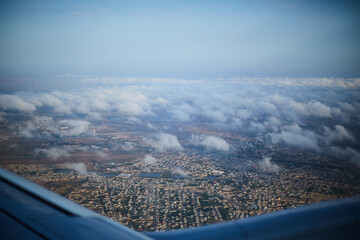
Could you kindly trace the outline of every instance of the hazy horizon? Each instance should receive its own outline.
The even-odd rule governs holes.
[[[1,121],[8,122],[7,131],[8,137],[32,138],[53,137],[63,133],[56,130],[63,122],[74,127],[71,135],[87,134],[100,118],[116,113],[123,120],[146,126],[155,122],[177,122],[183,124],[202,124],[223,131],[233,131],[252,136],[266,144],[282,144],[311,151],[324,152],[350,159],[360,165],[359,141],[360,136],[359,103],[360,75],[360,23],[359,4],[353,1],[286,1],[282,0],[262,1],[117,1],[16,1],[2,1],[0,7],[0,92]],[[167,132],[160,128],[157,132],[143,137],[151,140]],[[20,123],[9,121],[19,113],[24,115]],[[44,136],[38,134],[40,129],[48,131]],[[187,139],[188,144],[194,143],[194,139]],[[195,136],[197,142],[206,140]]]
[[[333,77],[348,78],[360,76],[360,35],[358,30],[360,23],[359,4],[355,1],[286,1],[282,0],[262,1],[88,1],[31,1],[16,0],[0,2],[0,79],[29,79],[47,81],[64,75],[167,78],[197,79],[202,78],[257,77],[293,77]]]

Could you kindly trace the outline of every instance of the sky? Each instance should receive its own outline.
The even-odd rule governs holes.
[[[356,1],[284,0],[244,1],[97,1],[78,1],[13,0],[0,2],[0,79],[49,79],[65,75],[135,77],[160,77],[196,79],[201,78],[236,77],[339,77],[352,78],[360,76],[360,6]]]

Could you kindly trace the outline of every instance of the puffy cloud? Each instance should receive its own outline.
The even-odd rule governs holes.
[[[102,151],[98,150],[99,151],[95,151],[95,154],[100,157],[104,159],[108,157],[108,154]]]
[[[135,117],[132,117],[128,118],[128,121],[132,122],[130,123],[138,124],[142,124],[142,121],[139,119]]]
[[[34,126],[35,125],[31,123],[27,123],[25,127],[21,127],[18,133],[18,136],[24,138],[31,138],[35,137],[33,133],[37,131],[38,129]]]
[[[158,160],[151,155],[147,154],[148,155],[145,155],[143,159],[144,163],[148,164],[149,165],[153,164]]]
[[[198,135],[192,135],[191,138],[190,143],[197,145],[204,146],[207,150],[224,151],[228,151],[230,150],[230,146],[229,145],[225,140],[221,138],[216,136]]]
[[[348,148],[348,150],[350,153],[350,161],[354,163],[359,167],[360,167],[360,152],[355,150],[351,148]]]
[[[271,133],[267,134],[271,137],[271,142],[274,144],[280,143],[284,143],[286,144],[294,147],[298,147],[304,149],[309,149],[316,150],[318,149],[318,145],[317,138],[314,132],[307,130],[305,130],[300,127],[296,124],[295,125],[289,126],[288,126],[286,130],[283,130],[279,133]]]
[[[279,171],[280,169],[280,167],[274,163],[271,162],[271,158],[269,157],[267,157],[263,156],[262,160],[258,162],[259,166],[260,169],[264,171],[275,172]]]
[[[344,126],[340,125],[336,125],[334,130],[333,131],[329,128],[325,126],[324,125],[325,134],[324,132],[326,143],[329,144],[333,142],[340,142],[345,141],[356,142],[353,136],[346,130]]]
[[[127,119],[135,124],[143,124],[150,129],[156,129],[149,122],[164,123],[160,126],[165,132],[168,122],[184,122],[197,125],[204,125],[224,130],[250,134],[260,140],[269,140],[273,144],[280,143],[299,148],[326,151],[327,147],[350,144],[353,148],[359,133],[356,129],[360,126],[360,104],[358,100],[360,85],[360,78],[345,79],[341,78],[240,78],[191,80],[156,78],[126,78],[106,77],[107,78],[86,78],[86,87],[69,90],[42,92],[19,92],[12,94],[0,94],[0,107],[6,114],[1,116],[3,122],[10,118],[10,111],[23,111],[27,117],[24,121],[11,129],[19,136],[29,138],[49,136],[67,137],[92,134],[90,122],[106,117],[108,113],[121,119]],[[170,149],[181,151],[182,147],[175,135],[158,134],[148,141],[153,146],[162,151]],[[196,143],[209,149],[227,151],[226,142],[203,137]],[[132,148],[132,145],[123,145],[124,150]],[[55,118],[40,116],[45,113]],[[154,125],[159,128],[160,124]]]
[[[106,158],[107,157],[106,153],[103,152],[97,149],[90,149],[92,148],[86,146],[84,147],[80,147],[68,145],[64,145],[66,146],[57,147],[53,147],[48,149],[44,148],[38,148],[34,149],[34,154],[37,156],[41,156],[41,155],[45,156],[49,159],[52,160],[56,160],[59,158],[65,158],[69,157],[71,153],[76,152],[90,152],[94,153],[102,158]]]
[[[189,122],[191,119],[189,114],[178,109],[174,109],[173,111],[172,109],[172,114],[175,119],[181,122]]]
[[[340,102],[339,104],[341,108],[342,109],[347,112],[357,112],[360,110],[356,110],[356,109],[352,104],[345,102]]]
[[[84,163],[65,163],[65,166],[70,169],[74,170],[79,173],[83,175],[89,174],[88,173],[87,169]]]
[[[271,109],[272,115],[278,111],[286,115],[284,116],[292,120],[297,120],[302,117],[307,117],[312,116],[316,117],[331,118],[332,116],[332,109],[324,104],[318,101],[309,99],[311,101],[301,102],[295,101],[291,98],[286,96],[275,95],[271,95],[268,99],[276,105],[276,107]],[[266,99],[263,100],[267,101]]]
[[[32,112],[36,110],[36,108],[34,104],[28,103],[23,100],[19,97],[15,95],[10,95],[6,94],[4,95],[0,95],[0,105],[2,109],[7,110],[14,110],[28,112]]]
[[[214,110],[205,110],[204,113],[205,116],[217,122],[224,123],[225,123],[227,119],[224,114],[220,111]]]
[[[53,94],[45,93],[47,94],[41,94],[31,100],[39,102],[41,103],[41,106],[46,106],[51,107],[53,108],[55,112],[67,114],[72,114],[71,107],[72,104],[67,105],[61,100],[60,99],[61,95],[62,94],[58,93],[59,97]]]
[[[189,175],[181,169],[179,168],[174,168],[170,171],[175,175],[180,175],[180,176],[185,178],[189,177]]]
[[[93,134],[90,129],[90,122],[85,121],[81,120],[64,120],[56,121],[52,118],[43,116],[41,117],[35,117],[30,121],[26,122],[25,126],[19,126],[18,136],[28,138],[48,136],[69,137],[82,135],[84,134],[89,135]]]
[[[143,108],[142,108],[136,103],[128,102],[124,102],[126,103],[118,103],[118,111],[126,115],[131,116],[136,116],[145,115],[146,113]]]
[[[240,118],[241,120],[245,120],[250,118],[253,114],[252,112],[246,109],[239,109],[238,108],[236,117]]]
[[[346,160],[350,160],[353,163],[360,167],[360,152],[350,147],[340,148],[342,147],[333,146],[331,148],[330,146],[330,151],[338,157],[345,158]]]
[[[133,144],[129,142],[125,142],[122,146],[121,144],[121,149],[123,149],[125,151],[130,151],[134,149],[134,145]]]
[[[309,112],[311,114],[315,116],[330,118],[331,116],[331,109],[327,106],[326,105],[321,103],[317,101],[312,101],[307,104],[307,109]]]
[[[179,142],[176,136],[174,135],[169,134],[165,133],[159,133],[154,136],[155,139],[145,139],[145,141],[149,143],[151,145],[156,148],[160,151],[164,151],[171,150],[179,151],[183,150],[183,148]]]
[[[75,149],[72,147],[68,146],[66,147],[55,147],[48,149],[40,149],[38,148],[34,150],[35,155],[44,155],[48,158],[52,160],[55,160],[61,157],[68,157],[70,152],[71,152]]]
[[[135,88],[95,88],[97,87],[79,91],[54,91],[46,93],[21,93],[9,95],[0,95],[0,106],[6,110],[15,110],[27,112],[32,112],[40,109],[46,107],[53,111],[57,113],[68,115],[77,113],[81,114],[85,114],[91,117],[99,119],[98,111],[116,111],[125,116],[146,116],[152,114],[150,100],[144,94],[137,92]]]
[[[86,121],[80,120],[62,120],[58,122],[59,125],[64,127],[64,129],[59,131],[59,134],[62,136],[77,136],[83,134],[89,134],[89,129],[90,123]]]

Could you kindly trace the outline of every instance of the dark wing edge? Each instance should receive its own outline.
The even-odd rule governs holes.
[[[50,191],[0,168],[0,239],[123,239],[127,240],[134,239],[147,240],[151,238],[115,222],[83,207]]]
[[[76,204],[52,192],[0,168],[0,239],[156,239],[160,240],[165,239],[183,240],[204,239],[211,240],[252,239],[357,239],[360,235],[360,198],[343,199],[295,208],[234,221],[220,223],[194,228],[172,231],[139,233]]]
[[[190,240],[197,239],[204,239],[211,240],[220,239],[224,240],[237,239],[316,239],[359,239],[360,233],[360,198],[349,198],[300,207],[276,212],[257,216],[239,220],[221,223],[195,228],[175,231],[147,233],[148,236],[158,240],[167,239],[177,240],[182,239]]]

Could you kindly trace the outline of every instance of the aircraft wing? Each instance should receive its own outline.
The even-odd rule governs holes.
[[[254,217],[242,220],[232,221],[189,229],[173,231],[140,233],[108,219],[68,200],[35,184],[21,178],[5,170],[0,169],[0,239],[107,239],[169,239],[180,240],[205,239],[209,240],[216,239],[309,239],[357,239],[360,235],[360,199],[356,198],[340,200],[302,207]]]
[[[147,235],[159,240],[168,239],[177,240],[184,239],[189,240],[202,239],[213,240],[220,239],[224,240],[237,239],[262,240],[287,239],[307,240],[332,239],[360,239],[360,198],[352,198],[295,208],[234,221],[225,222],[196,228],[174,231],[147,233]]]

